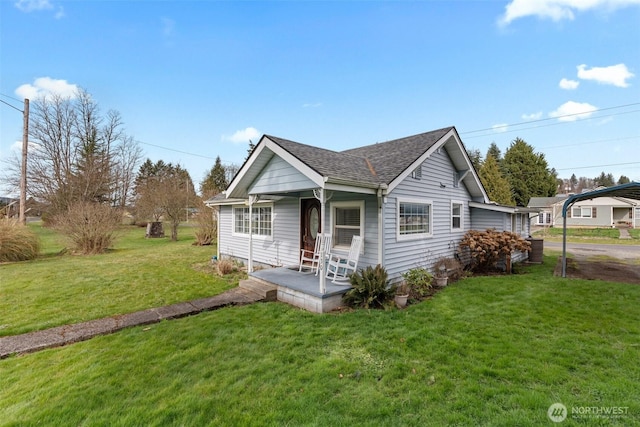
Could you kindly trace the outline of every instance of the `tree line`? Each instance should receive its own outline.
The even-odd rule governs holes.
[[[612,174],[603,172],[598,176],[592,178],[584,177],[578,177],[574,174],[568,179],[558,177],[557,171],[549,166],[544,154],[535,152],[534,147],[517,137],[510,145],[503,156],[495,142],[491,143],[485,155],[477,149],[469,150],[470,160],[477,171],[490,200],[504,205],[527,206],[531,197],[551,197],[561,193],[578,193],[600,187],[607,187],[632,182],[629,178],[623,175],[616,180]]]
[[[147,159],[143,161],[142,151],[135,139],[125,133],[122,117],[115,109],[103,113],[96,101],[87,91],[80,89],[72,96],[51,95],[34,100],[30,120],[29,137],[30,143],[27,179],[29,196],[41,203],[46,209],[43,220],[62,229],[70,235],[79,235],[94,242],[81,242],[82,252],[100,252],[111,239],[95,237],[109,235],[112,229],[121,223],[125,210],[136,222],[165,220],[171,224],[171,239],[177,240],[178,224],[188,218],[190,213],[203,208],[203,201],[224,191],[241,166],[235,165],[223,165],[219,157],[200,183],[197,193],[189,172],[180,165]],[[494,142],[484,156],[477,150],[469,150],[469,156],[491,200],[504,205],[526,206],[530,198],[536,196],[554,196],[559,189],[575,192],[598,185],[609,186],[615,184],[614,177],[604,173],[593,179],[572,177],[568,180],[559,179],[555,170],[550,168],[543,154],[535,152],[532,145],[517,137],[503,154]],[[20,160],[17,155],[8,161],[5,175],[8,181],[18,188],[20,179]],[[627,177],[620,176],[618,183],[630,182]],[[248,156],[256,146],[250,140]]]

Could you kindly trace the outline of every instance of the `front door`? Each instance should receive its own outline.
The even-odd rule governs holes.
[[[303,199],[301,205],[301,242],[300,244],[301,248],[312,252],[314,251],[316,239],[321,230],[321,221],[320,202],[314,198],[312,199]]]

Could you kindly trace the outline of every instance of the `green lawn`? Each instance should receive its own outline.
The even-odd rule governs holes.
[[[637,245],[640,238],[640,230],[634,229],[628,229],[632,239],[620,240],[620,230],[613,228],[567,228],[567,242],[579,243],[620,244]],[[557,242],[562,241],[563,231],[562,227],[549,228],[539,229],[533,233],[533,237],[539,238],[543,238],[547,240]]]
[[[238,280],[216,278],[196,267],[206,267],[216,248],[193,246],[193,228],[181,226],[178,242],[171,242],[168,238],[158,239],[145,239],[145,229],[131,226],[122,228],[114,249],[107,254],[90,256],[58,255],[65,245],[58,234],[37,224],[30,225],[42,239],[42,256],[35,261],[0,265],[0,336],[10,335],[150,308],[215,295],[236,285]]]
[[[352,311],[318,316],[280,303],[262,303],[241,307],[232,307],[143,327],[137,327],[66,347],[0,360],[0,425],[177,425],[305,425],[526,426],[554,425],[547,417],[548,406],[559,401],[569,408],[626,407],[623,418],[568,420],[558,425],[640,425],[640,286],[594,281],[568,280],[551,276],[557,254],[546,256],[544,265],[528,267],[513,276],[472,277],[449,286],[429,300],[400,311]],[[74,299],[72,294],[53,299]]]

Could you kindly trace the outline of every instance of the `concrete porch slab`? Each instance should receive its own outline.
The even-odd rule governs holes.
[[[334,310],[342,305],[342,297],[350,288],[350,286],[333,284],[328,278],[326,282],[326,293],[320,294],[320,277],[316,276],[312,273],[299,272],[297,268],[279,267],[278,268],[264,269],[256,271],[250,274],[250,277],[254,278],[276,285],[278,289],[278,300],[297,307],[316,313],[325,313]]]

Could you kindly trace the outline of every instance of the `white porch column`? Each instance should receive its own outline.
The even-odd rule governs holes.
[[[321,229],[323,234],[326,233],[326,218],[325,209],[326,205],[325,198],[325,190],[321,188],[320,192],[321,216]],[[323,253],[319,262],[322,263],[322,267],[319,281],[319,291],[323,296],[326,292],[326,270],[324,255]],[[317,266],[320,268],[320,265]]]
[[[320,211],[321,213],[320,217],[321,219],[321,229],[323,234],[327,233],[326,224],[326,202],[331,198],[333,194],[332,192],[328,192],[323,188],[318,188],[313,190],[314,197],[320,201],[321,207]],[[322,264],[318,267],[322,266],[322,274],[319,274],[319,292],[324,295],[326,292],[326,274],[324,262],[325,260],[323,259],[321,260]]]
[[[248,273],[252,273],[254,271],[253,268],[253,204],[259,200],[259,195],[249,195],[249,232],[248,265]]]

